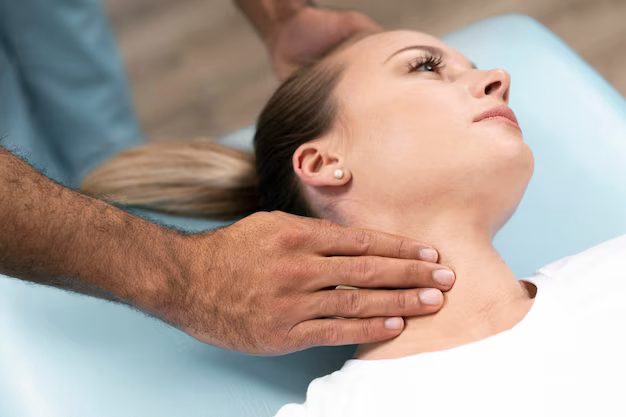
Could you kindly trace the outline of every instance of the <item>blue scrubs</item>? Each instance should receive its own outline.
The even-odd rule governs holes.
[[[121,150],[141,143],[142,137],[131,103],[126,77],[106,18],[98,0],[0,0],[0,144],[20,156],[52,178],[70,187],[77,186],[90,170]]]

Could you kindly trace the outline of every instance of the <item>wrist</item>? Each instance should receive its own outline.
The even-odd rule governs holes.
[[[150,244],[136,245],[137,250],[128,256],[133,258],[137,264],[136,269],[138,277],[134,277],[138,285],[126,288],[126,293],[119,296],[135,307],[159,318],[166,319],[172,315],[174,311],[183,308],[189,285],[189,253],[187,241],[190,237],[178,231],[151,224],[146,237]]]
[[[146,258],[147,266],[144,270],[143,281],[145,285],[140,292],[132,296],[132,303],[144,311],[183,330],[188,326],[189,317],[198,296],[205,299],[212,297],[207,293],[211,290],[212,273],[215,263],[213,231],[195,234],[185,234],[168,229],[161,240],[162,244],[160,251],[163,255],[156,253],[150,254],[157,259]]]
[[[0,225],[0,272],[18,278],[132,305],[147,311],[163,310],[170,302],[171,295],[184,294],[186,273],[185,236],[180,232],[157,225],[90,196],[62,187],[39,173],[18,158],[0,148],[0,179],[2,194],[0,209],[4,216]]]

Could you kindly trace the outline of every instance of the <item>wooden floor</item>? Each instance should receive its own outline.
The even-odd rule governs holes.
[[[244,18],[230,0],[104,0],[126,64],[138,113],[147,138],[152,141],[186,139],[201,136],[212,136],[231,131],[253,122],[262,106],[277,85],[262,44]],[[327,0],[315,2],[321,6],[359,10],[388,28],[411,28],[440,36],[483,18],[509,12],[523,13],[540,21],[559,36],[610,81],[626,97],[626,0]]]

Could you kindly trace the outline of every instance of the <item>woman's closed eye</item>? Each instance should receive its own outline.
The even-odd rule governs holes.
[[[443,60],[442,56],[429,54],[424,56],[416,58],[408,62],[408,73],[417,72],[436,72],[438,73],[446,66],[442,64]],[[421,67],[425,69],[425,71],[420,71]]]

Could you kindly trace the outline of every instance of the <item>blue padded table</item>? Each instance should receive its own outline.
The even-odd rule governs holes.
[[[310,380],[338,369],[353,351],[353,347],[319,348],[280,357],[257,357],[229,352],[203,344],[158,321],[120,305],[0,277],[0,417],[130,417],[271,416],[286,402],[302,402]],[[512,74],[511,104],[535,156],[535,173],[517,213],[496,238],[496,245],[519,278],[548,262],[577,252],[626,232],[626,101],[582,59],[542,25],[523,15],[505,15],[481,21],[444,37],[444,41],[470,58],[480,68],[504,68]],[[140,212],[142,216],[173,226],[199,232],[223,223]],[[223,139],[230,144],[250,149],[252,128]]]

